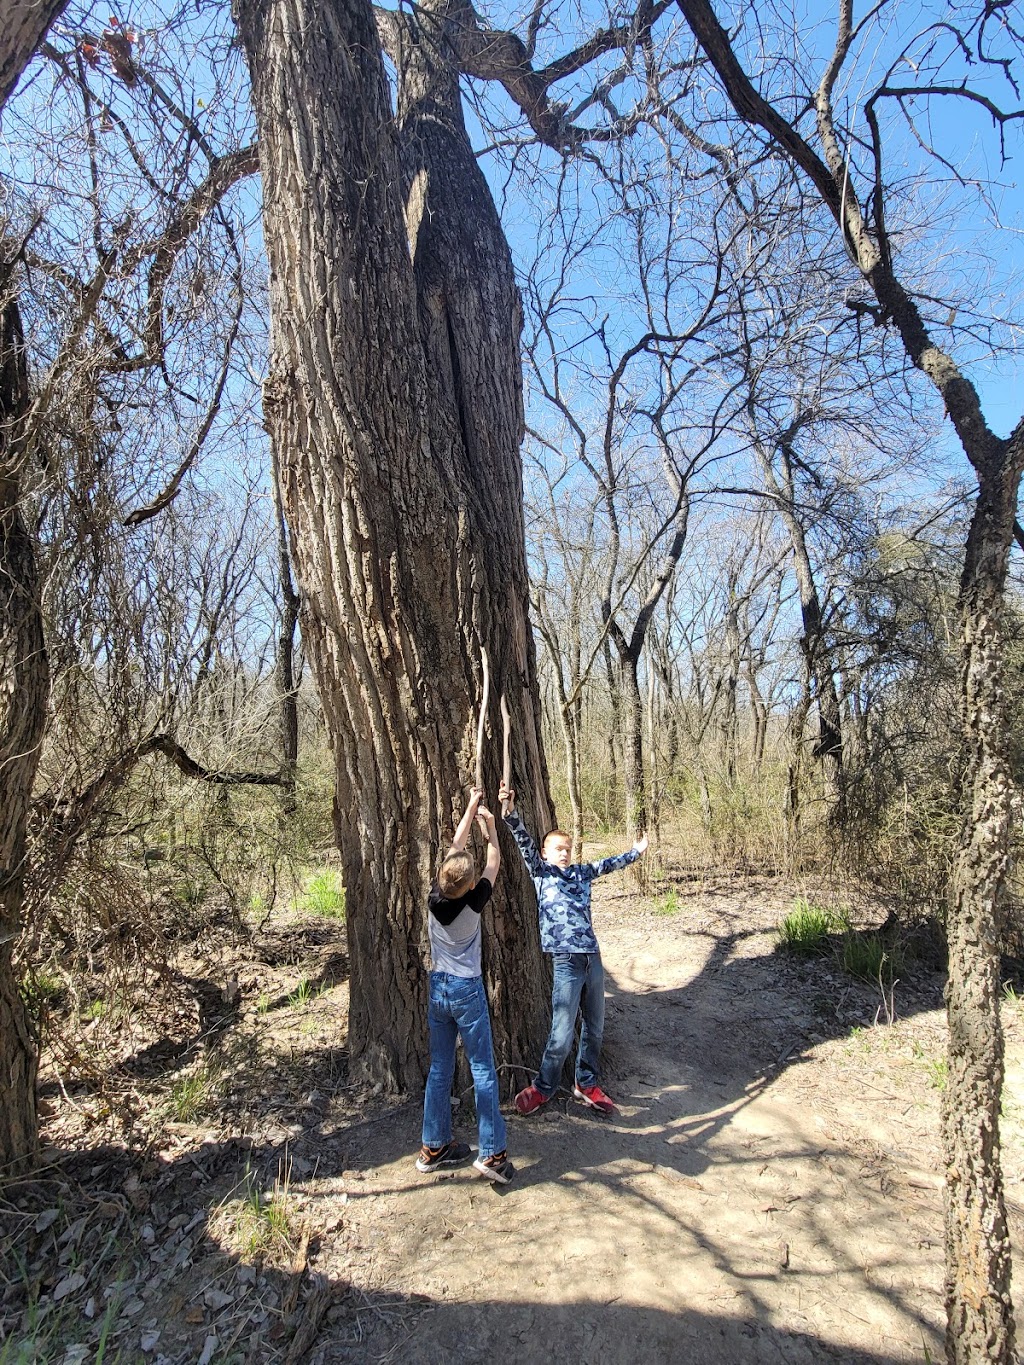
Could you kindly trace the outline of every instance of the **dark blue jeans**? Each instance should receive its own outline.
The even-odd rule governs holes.
[[[435,1150],[451,1140],[451,1090],[455,1067],[456,1038],[460,1036],[473,1078],[478,1124],[479,1156],[484,1159],[506,1149],[505,1122],[499,1108],[499,1088],[494,1060],[488,1004],[481,977],[463,977],[432,971],[430,978],[429,1028],[431,1061],[425,1092],[422,1142]]]
[[[576,1084],[586,1088],[597,1084],[604,1025],[604,972],[600,953],[587,954],[553,954],[552,1019],[551,1028],[535,1084],[542,1095],[551,1096],[558,1088],[563,1066],[572,1046],[577,1013],[582,1005],[582,1024],[575,1073]]]

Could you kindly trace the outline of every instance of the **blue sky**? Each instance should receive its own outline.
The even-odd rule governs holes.
[[[1001,319],[1000,345],[1014,347],[1016,339],[1009,323],[1020,314],[1020,249],[1024,199],[1018,173],[1022,151],[1020,123],[1007,126],[1005,162],[999,159],[999,141],[985,112],[944,96],[918,105],[918,138],[898,120],[895,102],[887,104],[891,135],[887,140],[888,163],[905,181],[909,205],[920,210],[899,245],[909,258],[946,253],[940,272],[953,291],[989,307]],[[218,149],[251,134],[251,115],[236,99],[244,87],[244,69],[237,50],[227,55],[221,43],[226,11],[207,4],[186,21],[196,54],[180,73],[198,122],[212,130]],[[771,89],[788,77],[790,59],[812,86],[835,33],[834,6],[815,2],[802,6],[792,26],[781,4],[757,6],[764,47],[747,44],[744,53]],[[560,164],[556,154],[544,149],[525,154],[537,173],[533,182],[525,175],[508,192],[507,158],[492,155],[482,158],[503,212],[513,252],[522,270],[529,268],[544,221],[544,202],[553,192]],[[864,97],[914,33],[955,10],[942,5],[890,0],[867,30],[841,87],[839,103]],[[615,230],[609,228],[576,267],[590,322],[605,320],[611,340],[634,337],[641,322],[635,315]],[[962,335],[957,338],[958,354],[966,356],[993,426],[1005,435],[1024,409],[1024,395],[1017,354],[990,355],[981,340],[967,346]],[[144,35],[143,58],[181,64],[166,41],[168,6],[151,1],[133,8],[97,6],[88,25],[96,30],[114,14]],[[581,6],[551,5],[540,42],[538,61],[567,50],[585,33],[609,19],[606,9],[589,1]],[[589,164],[578,161],[568,177],[580,181],[579,201],[596,217],[608,211],[609,199]],[[551,93],[573,103],[621,60],[614,55]],[[691,46],[678,11],[671,8],[658,25],[657,38],[672,42],[672,56],[688,56]],[[908,78],[925,71],[928,46],[921,40],[908,46],[909,61],[894,66]],[[1001,99],[1013,97],[998,70],[983,72],[985,92]],[[236,212],[251,222],[256,206],[255,186],[236,195]],[[612,92],[620,110],[640,91],[637,80],[626,80]],[[492,24],[515,25],[516,11],[494,5],[486,10]],[[946,167],[923,155],[920,135],[930,138],[951,163]],[[948,83],[959,76],[944,54],[934,60],[936,78]],[[64,46],[80,21],[71,10],[56,35]],[[229,79],[223,93],[216,92],[211,61],[228,70]],[[607,112],[596,105],[583,116],[583,122],[607,119]],[[746,35],[757,36],[752,10],[744,6]],[[489,85],[486,99],[500,110],[504,95]],[[470,118],[479,145],[485,145],[486,133]],[[600,361],[594,340],[580,352]],[[775,25],[791,34],[787,47],[776,36]],[[705,99],[705,112],[714,119],[714,97]],[[31,108],[30,88],[21,94],[22,108]],[[693,296],[699,304],[700,281],[695,278]],[[16,159],[7,166],[17,176],[20,168]],[[723,21],[732,22],[727,9],[719,8]],[[863,117],[854,126],[863,134]]]

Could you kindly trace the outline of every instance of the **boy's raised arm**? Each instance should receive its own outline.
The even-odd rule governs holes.
[[[475,787],[471,789],[467,806],[460,820],[453,837],[450,849],[457,852],[464,852],[467,843],[474,819],[484,795],[483,789]]]
[[[590,880],[622,869],[630,865],[641,857],[648,847],[648,837],[645,832],[637,840],[631,849],[620,854],[611,856],[593,863],[583,865],[582,871],[586,879]]]
[[[513,836],[530,874],[534,876],[541,875],[541,868],[545,865],[531,837],[514,809],[515,791],[503,781],[499,784],[499,797],[505,823]]]
[[[488,843],[487,856],[484,868],[481,876],[489,880],[493,888],[500,866],[501,858],[494,815],[487,807],[479,806],[476,815],[477,822]]]

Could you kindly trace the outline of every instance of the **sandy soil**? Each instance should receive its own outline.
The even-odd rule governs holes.
[[[63,1209],[90,1198],[81,1246],[120,1210],[124,1248],[117,1289],[84,1280],[60,1297],[83,1314],[76,1356],[69,1316],[58,1361],[92,1360],[97,1302],[118,1302],[110,1336],[126,1361],[408,1362],[412,1365],[487,1362],[701,1362],[921,1362],[942,1359],[942,1220],[937,1124],[943,1045],[940,975],[921,958],[908,963],[890,1001],[828,959],[801,960],[775,951],[775,927],[796,889],[769,880],[677,885],[677,910],[666,914],[620,877],[595,884],[595,917],[609,982],[604,1083],[620,1109],[605,1120],[563,1094],[537,1116],[509,1118],[509,1151],[519,1171],[511,1187],[496,1189],[469,1168],[429,1177],[414,1171],[421,1110],[417,1100],[395,1107],[348,1087],[335,1031],[344,1011],[345,986],[328,972],[276,1056],[236,1049],[236,1114],[221,1112],[205,1125],[172,1124],[139,1167],[112,1145],[72,1156],[58,1103],[51,1128]],[[1016,1256],[1020,1257],[1024,1155],[1019,1120],[1024,1081],[1024,1012],[1011,998],[1006,1005],[1008,1081],[1004,1113],[1004,1162]],[[41,1276],[44,1307],[68,1280],[67,1267],[48,1267],[46,1210],[56,1200],[43,1180],[3,1210]],[[277,1256],[245,1239],[239,1190],[273,1174],[290,1222]],[[252,983],[280,984],[279,1006],[289,1003],[288,953],[267,953]],[[456,1111],[456,1136],[476,1141],[468,1099]],[[253,1040],[266,1030],[267,1009],[247,1018]],[[261,1105],[244,1100],[246,1075],[259,1086]],[[321,944],[324,960],[338,962],[329,934]]]

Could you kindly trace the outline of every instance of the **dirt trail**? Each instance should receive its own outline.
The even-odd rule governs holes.
[[[609,882],[597,886],[595,918],[609,980],[605,1084],[620,1104],[618,1116],[603,1120],[564,1095],[536,1117],[509,1120],[509,1148],[519,1169],[515,1184],[499,1193],[469,1171],[418,1178],[412,1167],[420,1114],[415,1104],[372,1125],[349,1153],[347,1274],[379,1309],[367,1339],[354,1348],[323,1342],[317,1360],[382,1359],[436,1364],[485,1361],[714,1362],[920,1361],[942,1358],[941,1180],[936,1136],[942,1048],[941,979],[917,964],[914,986],[896,985],[896,1023],[874,1027],[882,994],[819,961],[798,964],[773,952],[773,929],[792,898],[771,883],[703,889],[681,898],[681,911],[668,917]],[[1021,1177],[1020,1148],[1012,1133],[1006,1144],[1007,1190],[1015,1197]],[[1012,1082],[1019,1081],[1020,1024],[1013,1009],[1008,1026]]]
[[[433,1177],[416,1174],[421,1108],[418,1098],[396,1107],[349,1086],[342,1046],[347,993],[342,924],[271,924],[246,958],[228,955],[206,969],[236,972],[247,1004],[224,1034],[224,1057],[232,1060],[215,1108],[203,1122],[165,1124],[140,1158],[97,1129],[48,1081],[54,1176],[0,1207],[0,1243],[19,1248],[19,1264],[42,1291],[36,1315],[65,1353],[14,1355],[76,1365],[94,1357],[105,1305],[111,1305],[110,1359],[139,1365],[294,1365],[401,1361],[403,1365],[494,1365],[495,1362],[595,1362],[597,1365],[884,1363],[942,1359],[942,1220],[937,1114],[943,1072],[942,978],[919,959],[904,970],[888,1022],[880,989],[858,983],[829,959],[800,960],[775,951],[775,928],[797,890],[773,880],[674,883],[675,896],[656,904],[633,891],[626,876],[595,884],[595,920],[606,966],[608,997],[604,1085],[620,1104],[611,1120],[560,1094],[543,1112],[509,1119],[509,1149],[519,1171],[512,1186],[496,1190],[469,1168]],[[1004,1102],[1004,1170],[1016,1256],[1020,1264],[1024,1005],[1006,998],[1008,1084]],[[0,1329],[24,1322],[17,1273],[0,1286]],[[270,1244],[269,1193],[280,1171],[286,1226],[279,1244]],[[474,1141],[469,1108],[456,1110],[456,1135]],[[170,1084],[166,1072],[155,1077],[152,1105]],[[153,1046],[133,1054],[165,1067]]]

